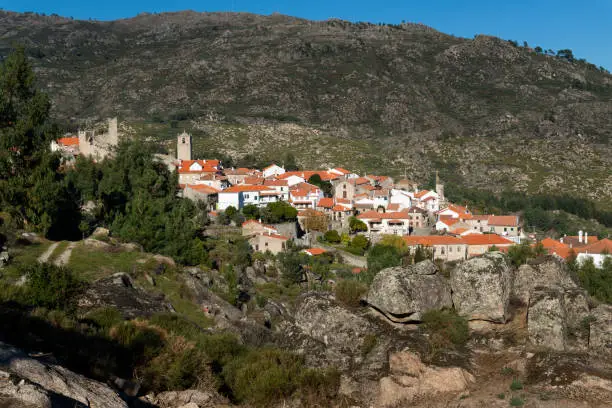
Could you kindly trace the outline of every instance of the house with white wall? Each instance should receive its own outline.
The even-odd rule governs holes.
[[[387,212],[367,211],[358,215],[357,218],[365,223],[368,229],[368,234],[380,234],[407,235],[409,232],[410,222],[410,218],[407,212]]]
[[[285,169],[275,164],[272,164],[262,170],[263,176],[265,178],[276,177],[281,175],[285,173]]]
[[[577,254],[576,260],[579,264],[583,264],[588,258],[592,258],[594,265],[598,268],[602,268],[604,262],[606,258],[612,259],[612,240],[605,238],[592,244],[589,244],[578,248],[574,250]]]
[[[398,208],[401,210],[411,208],[412,206],[412,200],[411,195],[407,192],[402,190],[396,189],[390,189],[390,204],[398,204]]]
[[[237,209],[241,209],[250,204],[260,207],[266,206],[268,203],[279,201],[279,194],[274,190],[265,186],[236,185],[219,192],[217,210],[224,210],[231,206]]]

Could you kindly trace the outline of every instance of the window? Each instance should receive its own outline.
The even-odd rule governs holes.
[[[347,192],[345,191],[343,191],[343,198],[345,198],[346,200],[347,196]]]
[[[442,256],[443,255],[445,254],[445,250],[444,247],[442,247],[440,253],[441,251]]]
[[[512,227],[511,226],[510,231],[514,231],[514,227]]]
[[[266,242],[265,245],[265,247],[268,247],[268,242]]]
[[[504,228],[504,232],[507,232],[507,228],[505,226]]]
[[[452,251],[452,247],[449,247],[449,253],[453,252]]]
[[[182,139],[182,143],[185,144],[185,139],[184,136]]]

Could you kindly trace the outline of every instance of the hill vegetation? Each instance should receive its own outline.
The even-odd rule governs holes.
[[[64,120],[67,128],[78,126],[78,122],[119,114],[125,131],[169,142],[164,148],[170,150],[178,129],[186,128],[194,133],[197,156],[226,156],[237,160],[247,156],[280,161],[292,150],[301,166],[345,166],[359,170],[409,176],[424,183],[437,168],[447,180],[459,185],[499,192],[509,190],[530,193],[568,193],[609,207],[612,198],[611,149],[612,77],[605,70],[575,58],[571,50],[549,50],[486,36],[465,39],[444,34],[419,24],[381,25],[334,20],[315,22],[280,15],[266,16],[238,13],[203,13],[187,12],[141,15],[134,18],[109,22],[79,21],[61,17],[1,12],[0,27],[5,34],[0,41],[0,54],[7,55],[15,41],[24,44],[42,85],[51,96],[54,117]]]

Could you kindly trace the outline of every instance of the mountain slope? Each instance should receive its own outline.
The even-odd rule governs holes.
[[[62,18],[2,12],[0,16],[0,54],[5,55],[15,41],[26,45],[42,84],[54,99],[54,114],[59,118],[97,118],[117,114],[138,132],[144,119],[173,116],[187,120],[178,124],[193,129],[200,152],[220,151],[237,157],[250,152],[277,159],[289,149],[297,149],[298,160],[305,165],[340,165],[363,170],[377,170],[427,180],[436,167],[448,181],[498,191],[508,188],[529,191],[578,193],[608,205],[612,196],[612,77],[589,64],[543,55],[500,39],[484,36],[469,40],[446,35],[421,25],[383,26],[337,21],[314,22],[280,15],[262,16],[247,14],[186,12],[143,16],[110,22],[78,21]],[[148,126],[148,135],[174,134],[168,125]]]

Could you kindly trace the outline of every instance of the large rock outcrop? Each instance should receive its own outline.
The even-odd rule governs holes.
[[[469,385],[475,381],[474,377],[466,371],[458,367],[443,368],[426,366],[421,361],[419,356],[409,351],[392,353],[389,358],[389,365],[390,375],[381,379],[379,383],[380,389],[376,407],[392,407],[407,406],[417,399],[425,399],[434,397],[441,394],[459,393],[468,389]]]
[[[307,335],[323,343],[327,346],[353,353],[361,352],[361,339],[374,332],[374,326],[366,319],[351,312],[345,308],[335,303],[333,299],[323,294],[309,293],[301,298],[295,314],[295,324]]]
[[[367,302],[374,308],[382,313],[393,322],[405,322],[420,321],[424,312],[431,310],[452,307],[450,286],[438,272],[437,266],[432,262],[428,260],[408,267],[397,267],[385,269],[378,273],[374,279],[367,296]]]
[[[506,256],[498,252],[492,252],[479,257],[473,258],[461,263],[451,271],[450,280],[452,291],[452,300],[457,312],[471,320],[483,320],[500,323],[505,323],[509,316],[508,309],[512,285],[511,269]]]
[[[563,294],[559,289],[549,288],[544,287],[536,289],[531,293],[528,316],[528,328],[529,340],[532,345],[538,347],[546,348],[558,351],[564,351],[566,347],[567,332],[566,317]]]
[[[612,305],[600,305],[590,311],[590,324],[589,348],[594,351],[602,352],[612,354]]]
[[[155,313],[173,311],[171,304],[165,300],[164,295],[154,295],[134,286],[131,278],[126,273],[117,273],[113,275],[99,280],[90,285],[82,295],[77,299],[77,305],[82,312],[86,312],[93,309],[103,307],[115,307],[123,314],[125,318],[133,318],[143,316],[149,316]]]
[[[95,408],[127,408],[128,406],[118,395],[118,394],[106,385],[87,378],[57,365],[44,363],[29,357],[21,351],[4,343],[0,343],[0,369],[17,379],[17,385],[12,387],[8,383],[0,387],[0,392],[10,399],[22,401],[25,406],[49,407],[54,406],[88,407]],[[65,405],[54,404],[60,398]],[[10,381],[10,379],[0,379],[0,381]],[[11,396],[6,394],[12,392]]]
[[[550,287],[556,286],[564,289],[576,289],[578,286],[571,277],[570,273],[566,265],[559,260],[551,256],[547,256],[530,262],[519,267],[514,274],[514,279],[512,293],[513,297],[525,305],[529,304],[530,293],[537,287],[547,286]]]

